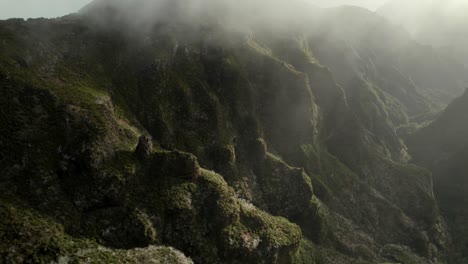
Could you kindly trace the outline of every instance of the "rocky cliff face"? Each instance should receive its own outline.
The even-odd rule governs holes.
[[[440,204],[447,219],[453,233],[457,251],[459,256],[456,261],[461,263],[466,262],[467,258],[466,253],[467,244],[466,237],[467,232],[464,224],[467,218],[465,202],[467,198],[465,191],[468,185],[468,181],[466,176],[468,172],[468,168],[465,161],[466,159],[468,144],[465,136],[468,131],[468,126],[466,120],[468,94],[466,91],[463,96],[455,100],[447,108],[439,117],[439,118],[428,126],[421,129],[410,136],[407,141],[413,153],[415,162],[431,169],[434,174],[435,190]]]
[[[151,257],[162,263],[190,263],[178,250],[197,263],[382,263],[391,261],[402,263],[441,263],[450,248],[450,241],[433,195],[431,175],[427,170],[407,163],[406,147],[396,132],[396,126],[409,123],[402,116],[410,115],[398,96],[392,96],[353,73],[354,83],[340,86],[332,66],[326,68],[319,63],[316,33],[295,26],[295,20],[283,25],[297,30],[272,30],[256,23],[248,32],[212,22],[190,25],[179,20],[156,21],[143,31],[127,30],[120,8],[97,9],[104,1],[98,1],[78,14],[52,20],[9,20],[0,22],[0,68],[1,110],[0,147],[2,219],[0,233],[2,258],[8,263],[29,259],[40,261],[96,259],[140,262]],[[23,243],[30,239],[37,240],[33,249]],[[99,21],[92,13],[100,11]],[[390,74],[383,76],[390,81],[394,80]],[[425,97],[414,93],[423,102]]]

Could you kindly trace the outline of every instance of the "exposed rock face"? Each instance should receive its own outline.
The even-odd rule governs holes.
[[[153,146],[150,138],[149,138],[145,136],[140,136],[138,140],[138,144],[136,148],[135,153],[140,161],[145,161],[149,159],[151,155],[153,150]]]
[[[196,180],[200,176],[201,170],[200,166],[196,157],[192,154],[182,152],[178,151],[173,151],[171,152],[163,152],[157,153],[152,157],[152,163],[151,172],[158,176],[166,176],[169,174],[181,179],[187,179]]]
[[[433,172],[434,178],[434,188],[440,204],[442,212],[446,217],[447,223],[453,231],[453,235],[457,256],[453,261],[455,263],[464,263],[468,258],[467,250],[468,246],[467,233],[464,223],[468,220],[468,213],[466,209],[466,205],[468,182],[468,167],[466,162],[466,158],[468,153],[468,141],[466,136],[468,132],[468,124],[466,121],[466,115],[468,111],[468,90],[463,96],[453,101],[439,117],[434,122],[410,135],[407,139],[408,144],[414,158],[414,162],[428,168]]]
[[[56,251],[79,260],[78,250],[91,248],[91,259],[100,260],[112,252],[114,257],[134,262],[167,257],[177,263],[191,262],[178,253],[161,245],[174,247],[198,263],[263,263],[267,264],[312,263],[384,263],[388,262],[437,263],[449,245],[445,228],[434,199],[430,174],[424,169],[406,164],[405,146],[396,132],[396,125],[407,125],[408,113],[396,97],[390,96],[375,84],[371,85],[357,72],[352,72],[353,86],[337,86],[332,72],[319,64],[312,51],[317,36],[301,28],[276,32],[254,28],[247,34],[217,25],[198,26],[174,23],[153,25],[145,36],[99,26],[84,13],[53,20],[12,20],[0,22],[0,34],[4,41],[0,46],[0,198],[8,202],[0,219],[0,225],[7,226],[13,222],[29,231],[1,228],[10,241],[0,240],[0,252],[10,260],[33,256],[40,262],[58,261]],[[101,13],[104,22],[119,24],[118,9]],[[47,226],[54,238],[49,240],[38,231]],[[73,246],[60,246],[60,241],[79,241]],[[28,248],[24,241],[38,241],[37,247]],[[119,249],[99,251],[99,245]],[[10,258],[9,247],[20,253]],[[149,136],[160,144],[153,148]],[[28,225],[32,217],[39,220]]]
[[[262,163],[267,157],[267,147],[266,142],[261,138],[259,138],[254,141],[253,142],[251,146],[251,150],[254,162]]]
[[[256,171],[260,187],[267,205],[268,211],[276,215],[280,215],[292,220],[296,219],[309,209],[310,203],[313,197],[312,185],[310,181],[310,177],[306,174],[302,168],[292,168],[277,157],[270,154],[265,155],[263,162],[258,167]]]

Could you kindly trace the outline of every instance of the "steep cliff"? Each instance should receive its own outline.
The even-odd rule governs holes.
[[[465,136],[468,132],[468,125],[466,121],[466,114],[468,110],[468,94],[466,91],[463,96],[455,100],[446,109],[434,122],[409,136],[407,141],[414,157],[414,161],[430,169],[434,174],[434,181],[436,194],[441,207],[453,233],[457,251],[459,256],[456,261],[462,263],[467,261],[467,254],[468,242],[466,238],[468,234],[465,225],[468,215],[466,208],[467,195],[465,190],[468,186],[468,167],[466,163],[466,159],[468,147],[468,142]]]
[[[297,19],[282,19],[279,27],[272,28],[252,21],[248,30],[208,19],[200,23],[186,23],[184,13],[141,24],[130,23],[122,6],[108,1],[97,1],[77,14],[57,19],[9,20],[0,22],[0,65],[1,113],[0,154],[2,214],[0,251],[6,263],[32,257],[40,261],[58,260],[60,256],[72,260],[128,257],[130,262],[149,257],[165,263],[182,263],[190,261],[169,246],[179,250],[199,263],[441,263],[450,248],[450,241],[433,195],[431,174],[427,170],[407,163],[406,147],[396,132],[398,125],[408,124],[402,100],[359,78],[351,85],[338,85],[333,67],[323,67],[314,47],[316,32],[297,25]],[[23,243],[36,238],[40,248],[32,249]],[[163,11],[168,14],[179,9],[177,0]],[[416,100],[428,102],[422,94],[414,93]],[[38,232],[44,228],[49,229],[50,237]],[[382,72],[384,78],[393,81],[392,75]]]

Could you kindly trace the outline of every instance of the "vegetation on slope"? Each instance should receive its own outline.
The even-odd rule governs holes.
[[[447,246],[447,238],[432,192],[431,178],[426,170],[406,164],[405,148],[395,131],[395,125],[406,122],[406,114],[397,96],[390,96],[375,85],[361,80],[354,83],[352,91],[335,83],[333,72],[319,65],[304,32],[270,32],[259,26],[247,32],[232,31],[219,25],[188,25],[181,23],[157,23],[147,32],[132,32],[103,26],[84,13],[53,20],[8,20],[0,23],[0,33],[4,38],[0,55],[1,121],[0,148],[1,198],[13,197],[6,214],[34,212],[43,226],[50,225],[55,238],[70,241],[96,241],[84,248],[108,247],[113,254],[139,255],[137,248],[157,249],[162,245],[175,247],[198,263],[372,263],[395,261],[407,263],[438,263]],[[22,250],[21,241],[29,238],[18,231],[8,230],[10,236],[16,236],[19,240],[2,240],[2,248],[11,242]],[[73,254],[75,248],[63,247],[39,257],[58,261],[58,251]],[[114,23],[115,10],[100,17]],[[47,238],[34,232],[40,241]]]
[[[468,131],[466,120],[468,93],[467,91],[463,96],[455,100],[446,109],[434,122],[423,128],[408,136],[407,141],[414,158],[415,162],[431,169],[434,175],[434,188],[443,212],[452,231],[458,257],[454,262],[463,262],[467,260],[466,250],[468,246],[468,241],[466,240],[467,232],[464,223],[467,218],[466,206],[465,202],[467,198],[465,190],[468,187],[466,158],[468,146],[468,142],[464,136]]]

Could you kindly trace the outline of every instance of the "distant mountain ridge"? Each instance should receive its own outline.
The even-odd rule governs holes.
[[[409,163],[408,148],[399,133],[400,128],[418,124],[418,118],[444,107],[466,79],[459,65],[431,48],[423,49],[405,33],[375,14],[359,8],[316,9],[297,4],[282,10],[283,2],[271,9],[261,8],[265,1],[248,3],[247,15],[240,25],[222,22],[224,17],[239,18],[236,12],[213,13],[211,8],[179,10],[181,1],[157,1],[170,6],[145,6],[155,1],[115,2],[96,0],[79,13],[56,19],[8,20],[0,22],[0,92],[6,96],[0,97],[0,236],[9,238],[0,242],[0,256],[8,262],[32,258],[42,263],[61,259],[134,262],[143,259],[172,263],[194,263],[363,264],[387,263],[420,264],[437,264],[449,261],[453,247],[434,195],[431,173],[426,169]],[[421,75],[439,79],[447,86],[427,85]],[[266,21],[281,11],[285,11],[273,24]],[[287,9],[309,16],[291,16]],[[154,21],[153,12],[164,15]],[[210,15],[191,21],[207,11]],[[234,1],[221,1],[217,7]]]
[[[424,44],[433,45],[440,48],[444,52],[458,58],[466,65],[468,65],[468,53],[465,48],[468,44],[468,23],[466,19],[466,14],[468,11],[468,2],[461,0],[452,0],[444,1],[440,0],[422,1],[410,1],[392,0],[376,11],[391,21],[407,30],[419,41]]]

